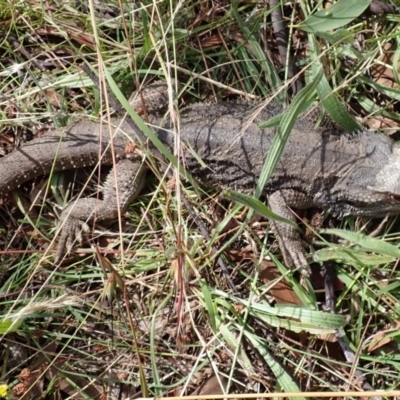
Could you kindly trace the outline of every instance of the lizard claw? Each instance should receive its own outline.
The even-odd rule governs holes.
[[[286,264],[290,265],[291,267],[298,268],[302,276],[306,278],[311,276],[311,269],[306,260],[303,247],[300,241],[295,242],[291,241],[289,245],[286,244],[288,243],[282,244],[282,248],[286,249],[282,253]]]
[[[89,225],[84,221],[74,217],[70,215],[69,207],[67,207],[61,214],[60,220],[58,226],[61,230],[61,234],[55,258],[55,263],[58,264],[61,260],[64,255],[65,248],[69,254],[75,242],[82,244],[83,240],[82,232],[89,233],[90,231]]]

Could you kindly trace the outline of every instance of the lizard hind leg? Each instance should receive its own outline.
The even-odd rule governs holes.
[[[311,271],[304,255],[304,250],[299,232],[295,228],[288,224],[270,219],[270,226],[277,240],[284,259],[285,264],[290,268],[298,268],[301,272],[303,276],[309,276]],[[285,189],[272,193],[268,198],[268,203],[271,211],[291,221],[296,222],[293,213],[290,209],[290,206],[301,209],[310,208],[313,204],[311,199],[306,195],[291,189]]]
[[[103,192],[103,200],[92,198],[81,198],[71,203],[62,211],[58,227],[61,231],[61,234],[55,258],[55,264],[60,262],[64,254],[65,248],[69,252],[75,242],[82,243],[82,232],[90,232],[89,223],[95,221],[102,221],[118,217],[119,211],[123,212],[126,208],[137,196],[143,188],[145,177],[146,165],[141,161],[125,159],[118,162],[115,167],[111,170],[106,180]]]

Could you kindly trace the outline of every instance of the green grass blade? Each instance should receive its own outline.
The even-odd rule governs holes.
[[[322,68],[319,73],[315,77],[315,79],[311,82],[297,94],[288,110],[282,115],[281,123],[273,139],[255,191],[255,197],[258,198],[261,194],[265,186],[272,174],[279,160],[292,129],[298,117],[310,107],[313,101],[316,89],[322,76]]]
[[[232,1],[232,6],[231,10],[232,14],[235,18],[238,25],[244,36],[249,44],[249,48],[257,60],[263,60],[260,64],[266,76],[267,81],[270,82],[271,88],[279,88],[282,82],[273,64],[270,59],[266,57],[264,49],[260,46],[260,41],[256,40],[255,36],[252,33],[249,25],[244,22],[238,11],[238,7],[239,3],[237,0]],[[254,29],[254,25],[252,28]]]
[[[0,319],[0,335],[5,335],[14,332],[16,332],[18,329],[22,324],[22,318],[17,320],[13,320],[9,318],[4,318],[6,319]]]
[[[292,226],[298,230],[297,224],[273,212],[267,207],[266,207],[264,203],[259,200],[254,198],[254,197],[237,192],[233,191],[224,191],[223,196],[230,200],[231,200],[246,206],[254,210],[258,214],[264,217],[286,223]]]
[[[240,361],[244,369],[250,373],[255,373],[254,368],[250,360],[245,351],[242,347],[236,335],[234,335],[226,324],[222,324],[219,328],[220,333],[232,349],[236,349],[239,348],[238,354],[238,358]]]
[[[263,340],[251,333],[245,330],[245,335],[252,344],[257,350],[270,368],[275,376],[279,384],[286,393],[292,393],[301,392],[301,391],[297,384],[286,370],[267,349],[267,343]],[[290,399],[301,400],[306,400],[306,398],[301,396],[297,397],[293,397]]]
[[[200,281],[201,291],[202,289],[203,298],[205,302],[205,306],[207,310],[210,320],[211,325],[214,332],[217,332],[217,325],[215,311],[210,291],[204,279],[201,279]]]

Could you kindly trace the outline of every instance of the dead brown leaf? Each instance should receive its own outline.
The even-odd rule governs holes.
[[[264,260],[260,266],[260,277],[263,282],[267,284],[275,280],[275,284],[271,288],[269,293],[274,297],[277,303],[282,304],[286,304],[301,305],[303,304],[300,299],[288,283],[282,276],[275,265]]]
[[[219,395],[226,394],[225,391],[227,387],[228,379],[220,375],[218,379],[216,376],[212,376],[209,378],[200,385],[191,395],[192,396],[199,395]]]
[[[394,350],[398,355],[398,345],[394,342],[392,337],[390,337],[390,333],[398,331],[400,327],[400,321],[396,321],[394,325],[390,325],[386,327],[387,328],[378,332],[370,338],[369,344],[367,348],[367,353],[371,353],[377,351],[378,349],[387,353],[392,353]]]

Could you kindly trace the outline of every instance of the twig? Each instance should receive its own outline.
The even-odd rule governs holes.
[[[289,80],[293,78],[297,73],[296,68],[293,57],[290,57],[290,53],[288,51],[288,36],[285,27],[283,23],[283,16],[281,10],[280,0],[270,0],[270,5],[272,9],[271,16],[272,24],[276,39],[279,53],[281,60],[282,65],[285,67],[287,66],[287,79]],[[302,84],[300,79],[295,79],[292,84],[293,95],[297,93],[302,89]]]

